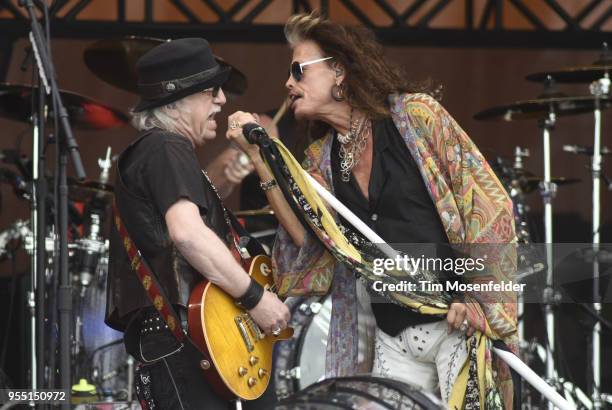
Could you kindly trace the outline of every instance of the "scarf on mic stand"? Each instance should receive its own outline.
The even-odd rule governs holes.
[[[307,229],[307,238],[302,249],[293,249],[286,232],[280,228],[273,255],[275,277],[280,295],[299,295],[324,294],[332,290],[333,309],[327,358],[328,376],[347,375],[354,371],[357,356],[355,276],[368,284],[382,278],[373,272],[372,259],[382,255],[374,245],[355,240],[349,228],[340,226],[308,181],[305,172],[279,140],[273,140],[261,153],[298,218]],[[392,118],[420,168],[430,194],[437,208],[451,244],[488,243],[509,244],[515,239],[511,203],[503,188],[473,143],[441,106],[423,93],[391,96]],[[514,295],[508,294],[501,304],[498,296],[495,300],[485,294],[467,293],[465,298],[471,323],[478,323],[476,333],[467,340],[469,359],[462,369],[452,391],[449,406],[457,409],[500,408],[512,406],[512,386],[507,366],[493,360],[491,353],[493,340],[504,340],[511,348],[515,347],[516,327],[516,313],[511,304]],[[390,301],[423,314],[445,315],[451,300],[447,292],[386,292],[379,293]],[[309,147],[305,164],[311,176],[327,187],[331,186],[331,169],[330,164],[331,134]],[[486,273],[474,281],[505,280],[515,267],[513,247],[504,246],[499,254],[489,259]],[[403,271],[386,271],[383,278],[387,282],[428,280],[435,283],[435,275],[423,270],[414,277]]]

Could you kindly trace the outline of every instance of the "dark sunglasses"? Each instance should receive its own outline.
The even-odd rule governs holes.
[[[324,57],[326,58],[321,58],[309,61],[302,63],[297,62],[293,62],[290,67],[289,73],[297,82],[301,81],[303,74],[303,67],[312,64],[328,60],[334,57]]]
[[[215,98],[218,96],[220,89],[221,91],[221,86],[216,86],[214,87],[202,90],[202,93],[211,93],[212,97]]]

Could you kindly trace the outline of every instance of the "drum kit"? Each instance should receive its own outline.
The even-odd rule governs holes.
[[[516,146],[514,164],[499,158],[494,167],[506,185],[514,203],[518,241],[527,244],[531,239],[527,216],[529,210],[525,203],[525,195],[539,188],[544,207],[545,244],[553,244],[553,202],[558,186],[579,182],[575,179],[551,178],[551,137],[557,118],[562,116],[592,113],[594,118],[593,147],[567,145],[562,148],[565,152],[589,155],[591,159],[592,187],[592,247],[595,254],[600,250],[600,188],[602,178],[608,188],[612,188],[610,181],[601,168],[602,156],[611,153],[608,148],[602,146],[601,133],[601,112],[612,105],[610,93],[610,73],[612,69],[612,55],[604,43],[601,57],[591,65],[531,74],[525,78],[530,81],[544,83],[544,93],[535,99],[521,101],[484,110],[474,116],[476,120],[499,121],[535,120],[542,135],[544,179],[539,180],[523,168],[523,160],[530,152]],[[545,253],[546,286],[541,296],[545,311],[546,331],[546,341],[544,360],[547,380],[554,385],[579,407],[601,409],[610,396],[601,393],[601,309],[599,284],[600,280],[600,259],[592,257],[593,313],[597,317],[591,337],[591,380],[592,390],[589,397],[569,382],[561,379],[556,369],[555,356],[556,343],[555,338],[555,312],[559,296],[554,283],[553,260],[553,246],[547,246]],[[586,84],[590,95],[568,96],[556,90],[556,83]],[[526,343],[524,328],[524,305],[519,294],[519,335],[523,351],[532,351],[533,343]],[[530,399],[530,392],[526,392],[526,401]]]

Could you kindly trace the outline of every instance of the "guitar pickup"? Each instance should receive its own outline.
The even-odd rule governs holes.
[[[248,352],[252,352],[254,349],[253,343],[251,341],[248,334],[247,327],[248,325],[245,324],[245,322],[241,316],[236,316],[235,318],[235,322],[247,349]]]

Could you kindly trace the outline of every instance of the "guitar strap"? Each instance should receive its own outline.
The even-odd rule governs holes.
[[[198,353],[198,361],[204,359],[210,362],[210,357],[195,344],[182,327],[180,319],[165,293],[156,276],[131,238],[122,220],[115,200],[113,200],[114,223],[125,248],[132,269],[136,274],[145,291],[149,300],[158,312],[180,344],[193,347],[187,350]],[[247,232],[232,213],[223,208],[232,237],[239,239],[233,241],[240,256],[245,258],[250,255],[266,254],[260,243]]]
[[[114,223],[122,241],[130,262],[131,268],[135,272],[149,299],[179,343],[184,346],[188,344],[194,347],[196,351],[200,353],[201,359],[211,360],[205,353],[201,351],[189,337],[181,325],[181,321],[172,304],[168,302],[168,298],[158,280],[139,250],[132,240],[126,228],[121,219],[115,199],[113,202]]]

